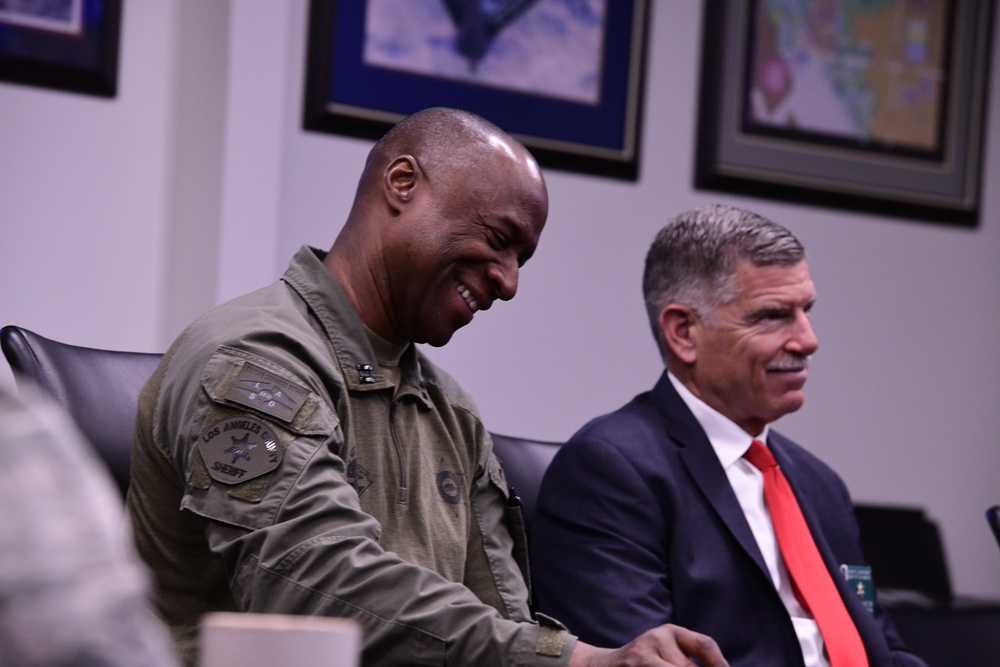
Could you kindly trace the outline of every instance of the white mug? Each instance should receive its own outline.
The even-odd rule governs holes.
[[[361,628],[354,620],[328,617],[246,613],[215,612],[204,615],[200,625],[200,667],[360,667],[361,638]]]

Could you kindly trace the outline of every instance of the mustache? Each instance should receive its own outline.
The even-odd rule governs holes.
[[[771,371],[796,371],[808,369],[811,357],[807,355],[803,355],[791,353],[788,353],[773,360],[767,365],[766,370]]]

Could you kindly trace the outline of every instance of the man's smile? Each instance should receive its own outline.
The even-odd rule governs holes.
[[[471,312],[474,313],[479,309],[478,303],[471,293],[469,289],[458,281],[456,281],[456,288],[459,294],[467,304]]]

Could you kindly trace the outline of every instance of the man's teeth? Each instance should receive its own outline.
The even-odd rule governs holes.
[[[478,304],[474,298],[472,298],[471,293],[466,287],[459,283],[456,283],[456,287],[458,292],[469,306],[470,310],[474,312],[478,310]]]

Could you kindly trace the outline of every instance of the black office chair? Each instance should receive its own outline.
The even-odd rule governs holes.
[[[0,347],[12,368],[19,383],[26,377],[40,386],[57,400],[75,421],[108,467],[124,497],[129,482],[130,454],[139,392],[161,359],[161,354],[106,350],[76,346],[51,340],[18,326],[7,326],[0,330]]]
[[[112,475],[124,495],[129,483],[130,454],[139,392],[162,358],[161,354],[120,351],[81,347],[51,340],[21,327],[7,326],[0,330],[0,347],[14,371],[29,378],[47,391],[69,412],[111,470]],[[538,441],[491,433],[497,455],[502,461],[508,480],[522,499],[526,521],[530,525],[542,477],[560,443]]]
[[[949,605],[953,600],[953,592],[942,539],[937,523],[928,517],[923,508],[891,506],[858,503],[853,506],[859,527],[862,549],[867,562],[872,568],[872,575],[883,601],[890,602],[897,598],[903,603],[920,602],[927,605]]]
[[[522,502],[526,529],[530,529],[542,480],[546,470],[561,445],[557,442],[534,440],[492,433],[494,452],[501,463],[508,482]]]
[[[1000,648],[1000,601],[953,595],[940,532],[936,523],[920,507],[900,507],[858,504],[854,506],[861,534],[862,549],[873,574],[879,597],[907,646],[933,667],[952,665],[967,667],[996,666]]]

